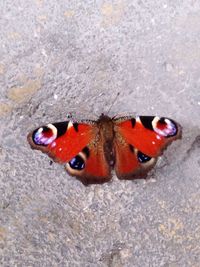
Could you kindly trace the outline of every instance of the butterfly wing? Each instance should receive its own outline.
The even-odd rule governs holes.
[[[168,118],[162,118],[151,116],[142,116],[134,118],[123,118],[115,119],[115,127],[116,137],[114,143],[115,150],[116,156],[116,162],[115,167],[116,173],[119,178],[131,178],[135,176],[146,174],[155,164],[158,156],[162,154],[163,150],[173,141],[181,137],[181,126],[174,121]]]
[[[98,129],[95,122],[80,123],[69,121],[65,121],[46,125],[40,127],[33,131],[28,134],[28,141],[33,149],[39,150],[47,154],[55,161],[61,163],[66,163],[66,169],[70,175],[75,176],[85,184],[90,183],[98,183],[106,181],[110,179],[110,169],[106,161],[103,151],[103,146],[100,141],[98,137],[99,137]]]
[[[146,175],[146,174],[155,164],[157,159],[153,157],[152,158],[147,156],[140,152],[138,155],[138,150],[134,148],[134,147],[123,141],[121,139],[116,139],[115,144],[116,159],[115,168],[116,174],[119,179],[129,179],[140,178]],[[138,156],[139,154],[140,158],[139,160]]]
[[[42,152],[46,153],[55,161],[60,163],[64,163],[70,160],[80,152],[94,137],[93,125],[82,123],[74,123],[71,121],[64,121],[66,122],[61,122],[50,124],[45,125],[38,128],[28,134],[28,140],[30,144],[33,149],[41,150]]]
[[[80,152],[73,158],[68,162],[66,164],[66,169],[70,175],[74,176],[81,181],[85,185],[97,183],[101,183],[108,182],[111,178],[111,169],[105,157],[105,155],[103,149],[103,145],[101,142],[97,141],[96,142],[92,142],[89,144]]]

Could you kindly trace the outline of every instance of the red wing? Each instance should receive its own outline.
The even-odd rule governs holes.
[[[162,154],[163,149],[173,141],[181,137],[181,126],[173,120],[166,118],[162,118],[150,116],[140,116],[135,119],[133,118],[126,120],[119,119],[115,121],[116,125],[114,130],[119,133],[125,139],[127,143],[132,145],[135,149],[136,148],[143,153],[151,157],[156,157]]]
[[[115,146],[116,160],[115,168],[117,176],[120,178],[131,178],[136,175],[140,174],[144,174],[155,165],[158,156],[162,154],[163,149],[172,142],[172,141],[181,137],[181,126],[175,122],[170,119],[166,118],[162,118],[146,116],[142,116],[135,118],[126,119],[120,118],[115,121],[115,128],[116,136],[114,146]]]
[[[89,143],[95,138],[95,126],[91,124],[79,123],[73,123],[70,121],[65,121],[67,122],[62,122],[51,124],[38,128],[32,132],[28,136],[28,140],[32,148],[40,150],[45,153],[46,153],[57,162],[64,163],[70,160],[74,157]]]
[[[28,134],[28,140],[32,148],[40,150],[45,153],[46,153],[57,162],[62,163],[66,163],[66,168],[70,175],[75,176],[85,184],[94,183],[102,183],[107,181],[111,178],[110,175],[110,168],[105,158],[103,151],[103,144],[95,140],[99,140],[99,136],[98,129],[95,123],[73,123],[69,121],[45,125]]]

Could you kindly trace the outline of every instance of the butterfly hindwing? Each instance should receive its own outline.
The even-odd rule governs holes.
[[[140,178],[144,176],[155,164],[156,162],[156,158],[150,157],[146,155],[139,151],[131,145],[125,142],[121,143],[119,139],[115,142],[116,159],[115,166],[115,168],[116,174],[119,179],[129,179]]]
[[[75,176],[85,184],[85,185],[93,183],[103,183],[109,181],[111,178],[111,170],[105,157],[102,144],[98,142],[96,143],[92,142],[87,146],[77,155],[66,164],[66,169],[69,174],[73,176]]]

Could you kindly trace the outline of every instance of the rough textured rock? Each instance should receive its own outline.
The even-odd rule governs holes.
[[[116,1],[47,1],[41,0],[13,1],[7,0],[0,3],[1,14],[0,99],[0,261],[1,267],[20,266],[118,266],[166,266],[200,266],[200,145],[200,81],[199,77],[200,61],[199,45],[200,27],[200,6],[199,1]],[[120,95],[113,106],[110,114],[135,114],[168,116],[178,121],[183,127],[183,139],[172,144],[151,174],[148,180],[130,181],[118,181],[114,175],[111,183],[86,187],[66,174],[62,166],[56,164],[50,165],[48,157],[37,151],[32,151],[26,141],[26,134],[35,127],[44,123],[64,120],[69,113],[86,118],[95,118],[103,112],[107,112],[119,91]]]

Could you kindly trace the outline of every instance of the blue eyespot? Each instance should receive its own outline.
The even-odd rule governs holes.
[[[151,157],[150,157],[146,155],[140,151],[138,151],[137,156],[140,163],[145,163],[151,160]]]
[[[85,167],[85,163],[81,156],[79,155],[78,155],[71,160],[69,162],[70,167],[75,170],[83,170]]]

